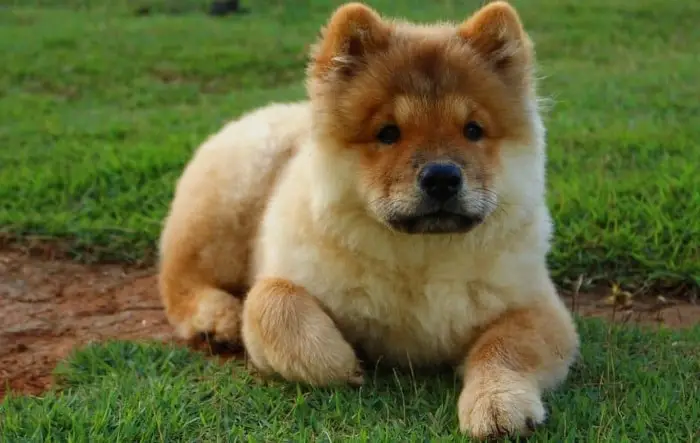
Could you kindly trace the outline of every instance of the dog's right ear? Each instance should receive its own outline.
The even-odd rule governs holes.
[[[312,50],[311,57],[310,73],[317,78],[321,78],[332,72],[337,72],[346,77],[352,76],[363,65],[363,58],[372,53],[384,49],[388,44],[390,33],[390,26],[384,22],[376,11],[361,3],[348,3],[341,6],[334,12],[325,28],[323,28],[320,40]]]

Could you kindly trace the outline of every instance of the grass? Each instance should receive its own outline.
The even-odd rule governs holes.
[[[176,179],[196,146],[225,122],[251,108],[272,101],[304,98],[303,75],[307,46],[337,2],[310,0],[253,2],[250,13],[217,20],[202,14],[207,2],[191,0],[112,0],[22,0],[0,10],[0,50],[5,61],[0,77],[0,231],[5,240],[60,239],[72,256],[81,260],[152,261],[156,242]],[[657,0],[593,0],[583,3],[576,0],[515,1],[538,47],[543,93],[555,103],[547,118],[550,137],[549,198],[557,228],[551,263],[556,281],[563,287],[582,276],[584,283],[619,283],[638,290],[679,289],[694,292],[700,287],[700,178],[696,168],[700,160],[698,114],[700,30],[695,24],[700,4]],[[465,18],[481,1],[378,0],[371,3],[382,12],[423,21]],[[151,16],[136,16],[132,12],[141,4],[155,4]]]
[[[459,441],[455,406],[460,384],[452,375],[412,377],[404,374],[380,374],[370,378],[367,385],[359,389],[345,388],[310,389],[296,384],[257,381],[234,360],[221,365],[182,349],[124,342],[116,342],[90,346],[77,352],[56,371],[65,391],[49,393],[42,398],[10,397],[0,404],[0,442],[225,441]],[[623,326],[609,327],[601,322],[589,320],[580,324],[586,339],[582,351],[582,358],[564,387],[546,397],[550,418],[531,440],[536,442],[613,441],[684,442],[697,441],[700,418],[700,387],[696,378],[700,370],[700,325],[684,332],[653,333]]]

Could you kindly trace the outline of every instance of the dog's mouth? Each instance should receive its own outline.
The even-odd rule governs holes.
[[[483,222],[483,218],[478,216],[461,214],[442,210],[419,215],[394,217],[388,220],[389,225],[394,229],[403,233],[416,234],[446,234],[465,233],[470,231]]]

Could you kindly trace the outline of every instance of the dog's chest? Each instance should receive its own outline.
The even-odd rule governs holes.
[[[424,272],[408,273],[376,268],[365,272],[357,278],[343,282],[320,297],[346,338],[372,359],[382,359],[401,364],[421,365],[447,363],[456,363],[463,357],[477,327],[490,320],[505,309],[504,303],[482,282],[470,279],[467,272],[457,269],[435,269]]]

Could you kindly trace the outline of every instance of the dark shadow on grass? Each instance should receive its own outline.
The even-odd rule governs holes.
[[[214,0],[209,2],[208,6],[204,7],[206,3],[202,1],[195,2],[182,0],[165,2],[162,0],[141,0],[133,8],[133,14],[141,17],[164,14],[169,15],[204,12],[213,17],[222,17],[232,15],[240,15],[249,13],[250,9],[242,6],[239,0]]]

